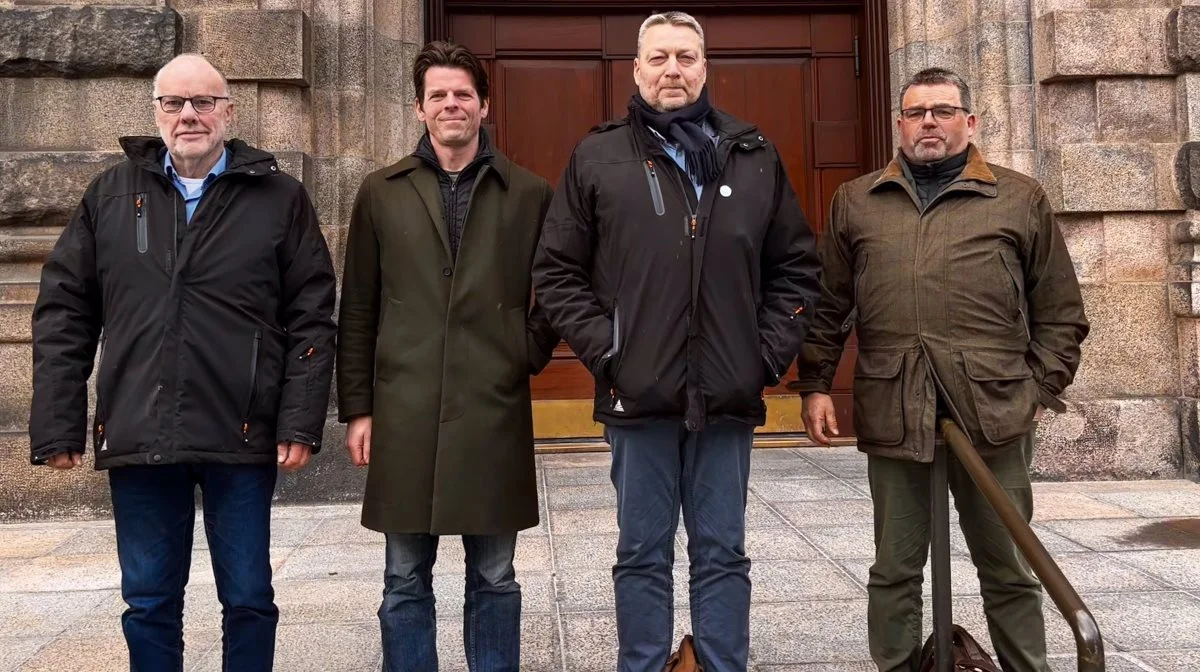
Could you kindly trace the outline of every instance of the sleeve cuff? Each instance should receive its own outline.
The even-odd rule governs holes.
[[[355,417],[365,415],[371,415],[373,412],[373,401],[369,399],[354,400],[340,399],[338,420],[342,423],[347,423]]]
[[[82,454],[86,452],[85,446],[76,442],[66,441],[59,441],[40,448],[31,450],[31,465],[42,465],[46,464],[50,457],[58,454],[74,452]]]
[[[1041,388],[1039,391],[1039,401],[1040,405],[1053,411],[1059,414],[1067,412],[1066,405],[1056,396]]]

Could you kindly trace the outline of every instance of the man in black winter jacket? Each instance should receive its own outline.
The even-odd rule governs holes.
[[[634,73],[639,89],[624,120],[602,125],[578,144],[558,186],[545,222],[534,270],[536,295],[555,327],[596,379],[594,418],[604,424],[613,452],[612,478],[617,491],[619,535],[615,573],[620,672],[661,671],[671,648],[673,538],[681,505],[689,541],[692,626],[700,662],[710,672],[747,669],[750,587],[744,541],[747,483],[753,428],[765,422],[764,386],[776,384],[800,349],[821,286],[812,235],[775,148],[751,125],[710,107],[705,88],[706,67],[702,28],[691,15],[673,12],[651,16],[642,24]]]
[[[155,119],[161,136],[121,138],[127,159],[94,179],[45,264],[33,318],[34,386],[30,428],[32,462],[66,470],[80,465],[85,451],[88,379],[99,344],[96,410],[91,434],[96,468],[109,473],[126,611],[122,620],[133,670],[182,670],[182,612],[191,554],[195,487],[203,492],[204,521],[223,618],[223,659],[226,670],[270,670],[279,610],[274,605],[269,552],[270,505],[279,467],[300,469],[320,447],[333,369],[335,275],[313,207],[301,183],[281,172],[273,156],[236,140],[223,140],[234,111],[226,79],[201,56],[183,55],[166,64],[154,80]]]

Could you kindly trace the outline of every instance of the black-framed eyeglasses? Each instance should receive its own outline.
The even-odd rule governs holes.
[[[196,96],[192,97],[172,96],[159,96],[155,98],[163,112],[170,114],[180,113],[186,103],[191,102],[193,109],[198,113],[206,113],[214,111],[219,100],[230,100],[228,96]]]
[[[924,120],[927,113],[931,113],[936,121],[948,121],[954,118],[959,111],[969,114],[970,110],[964,107],[943,105],[930,108],[907,108],[900,111],[902,119],[911,123],[920,122]]]

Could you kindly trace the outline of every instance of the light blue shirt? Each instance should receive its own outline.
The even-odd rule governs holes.
[[[685,152],[678,144],[667,140],[655,130],[651,127],[650,131],[661,140],[665,151],[674,161],[678,165],[685,175],[688,174],[686,163]],[[706,119],[702,125],[702,129],[712,140],[715,145],[718,141],[718,135]],[[696,191],[697,198],[698,202],[702,193],[702,184],[695,182],[695,180],[691,180]]]
[[[227,169],[227,151],[223,149],[221,156],[200,185],[194,192],[189,192],[188,186],[181,180],[174,168],[169,150],[165,155],[164,166],[167,176],[185,199],[186,215],[187,222],[189,223],[203,194],[215,179]]]

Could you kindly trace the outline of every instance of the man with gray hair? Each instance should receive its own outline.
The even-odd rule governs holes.
[[[662,671],[671,647],[674,540],[681,506],[688,535],[691,617],[698,660],[708,672],[745,671],[749,648],[750,561],[745,552],[745,507],[754,427],[765,424],[764,386],[776,385],[801,347],[819,290],[819,269],[811,232],[776,149],[754,126],[711,107],[705,86],[707,72],[702,29],[692,16],[675,12],[653,15],[642,25],[633,75],[638,87],[624,119],[601,125],[578,144],[558,185],[544,225],[534,271],[537,298],[556,328],[595,377],[594,415],[612,448],[612,480],[617,491],[619,535],[614,572],[620,672]]]
[[[828,230],[822,238],[824,289],[809,337],[800,356],[797,388],[804,396],[803,420],[811,437],[824,445],[839,431],[829,391],[851,326],[857,329],[858,349],[854,380],[853,421],[859,449],[868,454],[868,474],[874,507],[875,557],[869,580],[868,632],[870,653],[880,672],[919,670],[922,641],[922,583],[930,539],[930,465],[936,451],[948,450],[936,429],[939,417],[950,417],[966,432],[1027,521],[1033,516],[1029,468],[1033,455],[1033,429],[1043,409],[1066,410],[1058,397],[1072,380],[1080,360],[1080,346],[1089,329],[1074,268],[1045,192],[1033,178],[986,162],[971,140],[977,124],[966,83],[956,73],[936,68],[920,72],[903,87],[897,126],[901,150],[888,168],[841,185],[833,198]],[[1007,672],[1048,672],[1040,585],[992,508],[961,465],[949,455],[949,479],[965,540],[978,571],[990,635],[1001,665]]]
[[[302,468],[320,447],[333,368],[335,278],[329,252],[307,193],[298,181],[280,171],[274,156],[224,136],[234,112],[225,78],[202,56],[187,54],[172,59],[155,77],[153,104],[160,137],[121,137],[126,160],[95,177],[45,263],[33,319],[33,396],[30,423],[31,461],[65,471],[83,464],[88,407],[87,383],[99,345],[92,444],[96,469],[108,471],[126,611],[121,618],[132,670],[183,670],[183,591],[189,576],[197,486],[203,495],[203,518],[222,615],[224,670],[271,670],[278,613],[273,597],[269,543],[270,507],[278,470]]]

